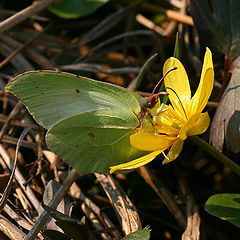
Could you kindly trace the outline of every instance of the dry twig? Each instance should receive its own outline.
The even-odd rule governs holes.
[[[0,32],[3,32],[13,27],[23,21],[35,14],[43,10],[48,7],[57,0],[40,0],[42,1],[34,2],[33,3],[33,4],[26,8],[18,12],[12,16],[8,18],[0,23]]]
[[[128,197],[124,192],[118,183],[114,180],[112,176],[108,174],[98,174],[96,173],[95,175],[101,184],[109,199],[117,215],[122,227],[123,232],[127,235],[140,229],[141,229],[141,223],[137,211],[135,207]]]

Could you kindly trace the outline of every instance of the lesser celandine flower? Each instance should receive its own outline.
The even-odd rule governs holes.
[[[205,54],[199,87],[192,98],[188,77],[184,68],[180,61],[177,59],[172,57],[165,62],[163,69],[163,75],[172,68],[176,68],[176,70],[172,71],[165,77],[164,82],[169,98],[171,105],[162,105],[160,113],[153,117],[153,124],[155,131],[154,133],[143,132],[141,131],[130,136],[130,143],[137,149],[145,151],[150,151],[151,153],[130,162],[111,167],[111,172],[118,170],[127,170],[137,168],[146,164],[154,159],[158,155],[168,149],[169,150],[163,162],[164,164],[176,159],[180,153],[182,149],[184,141],[187,137],[200,134],[206,131],[210,123],[210,119],[207,112],[203,113],[202,112],[206,105],[212,91],[214,79],[214,73],[211,52],[208,48]]]

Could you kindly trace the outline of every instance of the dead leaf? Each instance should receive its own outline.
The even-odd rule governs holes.
[[[231,79],[223,95],[219,106],[215,114],[214,119],[212,123],[210,137],[210,141],[217,150],[222,151],[223,146],[224,142],[224,138],[226,141],[226,145],[229,150],[235,153],[240,152],[240,97],[239,99],[240,93],[240,56],[233,63],[233,70],[232,74]]]

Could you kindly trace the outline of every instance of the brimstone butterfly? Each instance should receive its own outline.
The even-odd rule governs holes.
[[[131,146],[129,139],[130,135],[134,134],[142,123],[142,118],[146,117],[146,108],[143,103],[146,102],[143,97],[138,94],[124,88],[114,85],[97,81],[67,73],[50,71],[32,71],[19,75],[6,86],[6,90],[21,99],[33,117],[40,125],[48,130],[46,137],[46,141],[49,148],[82,174],[94,172],[108,172],[110,166],[112,166],[130,161],[147,153],[138,150]],[[153,107],[154,97],[148,104]]]

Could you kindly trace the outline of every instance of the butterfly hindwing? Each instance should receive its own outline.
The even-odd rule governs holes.
[[[138,121],[134,114],[131,119],[126,117],[123,110],[120,113],[118,108],[114,109],[108,109],[98,110],[94,112],[84,113],[76,115],[62,121],[51,128],[48,132],[46,138],[48,146],[55,152],[81,173],[98,172],[105,172],[109,171],[109,166],[111,166],[129,161],[141,155],[143,153],[131,146],[129,139],[131,134],[135,133],[134,127]]]

